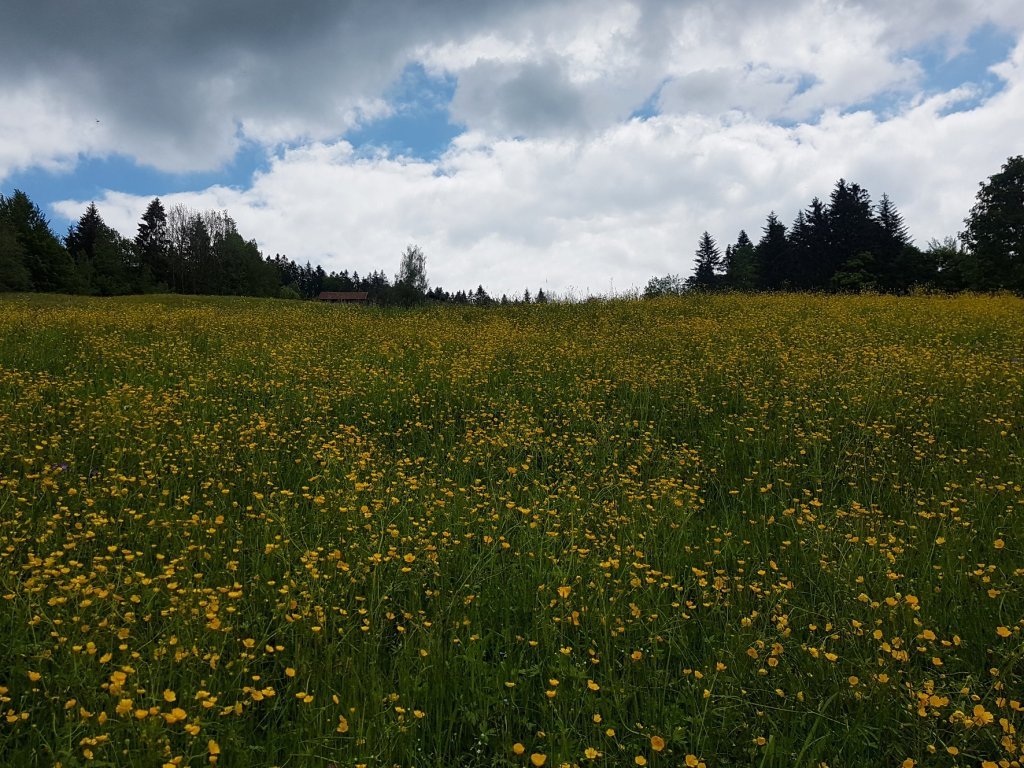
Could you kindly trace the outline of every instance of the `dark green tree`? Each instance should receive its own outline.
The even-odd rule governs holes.
[[[873,215],[871,198],[867,191],[855,183],[847,183],[844,179],[840,179],[831,193],[828,209],[829,232],[826,253],[826,262],[828,266],[828,277],[830,281],[839,272],[858,274],[869,268],[873,271],[872,282],[878,283],[878,249],[881,238],[880,228]],[[865,254],[871,254],[871,258],[865,258]]]
[[[698,247],[695,253],[696,258],[695,271],[687,281],[687,286],[693,290],[707,291],[717,289],[720,285],[720,277],[719,272],[722,266],[722,255],[712,236],[706,230],[701,236],[698,243]]]
[[[828,288],[831,275],[827,252],[829,247],[828,238],[829,227],[826,207],[819,198],[815,197],[806,209],[799,212],[789,232],[788,239],[788,263],[789,279],[793,287],[800,290],[819,290]]]
[[[756,260],[758,272],[758,287],[767,290],[779,290],[789,287],[791,271],[789,264],[789,256],[785,225],[780,222],[773,210],[769,215],[762,231],[762,237],[756,247]]]
[[[32,287],[31,275],[25,263],[26,259],[26,254],[13,226],[4,220],[0,218],[0,292],[19,291],[29,291]]]
[[[966,290],[967,280],[965,275],[966,263],[971,257],[965,250],[957,238],[952,236],[947,236],[941,240],[933,239],[929,241],[924,257],[933,264],[936,273],[934,282],[939,289],[950,292]]]
[[[880,287],[887,292],[905,293],[913,287],[918,286],[934,285],[937,277],[937,267],[935,261],[913,244],[903,218],[887,194],[883,194],[876,210],[875,219],[878,225],[877,257],[879,261],[879,269]]]
[[[737,243],[727,247],[724,263],[725,273],[724,283],[727,287],[733,290],[746,291],[754,290],[757,286],[757,261],[756,248],[745,231],[741,230],[737,238]]]
[[[969,256],[963,264],[966,287],[972,290],[988,291],[1004,289],[1020,292],[1024,291],[1024,156],[1016,156],[1008,159],[999,172],[981,184],[975,203],[965,221],[966,227],[960,236]]]
[[[159,198],[154,198],[149,204],[140,221],[134,243],[142,274],[142,278],[145,283],[159,290],[168,290],[173,286],[174,280],[171,261],[170,239],[166,212]]]
[[[107,295],[117,295],[135,292],[138,286],[137,275],[133,273],[134,256],[130,243],[114,230],[105,224],[94,203],[90,203],[78,222],[69,229],[65,244],[75,263],[79,274],[87,279],[91,292]]]
[[[31,287],[33,291],[76,293],[85,292],[87,288],[76,271],[73,261],[65,248],[51,229],[48,221],[39,209],[24,192],[17,190],[9,197],[0,196],[0,221],[5,222],[13,231],[22,253],[22,262],[29,272]]]
[[[655,298],[660,296],[673,295],[680,295],[686,291],[687,287],[687,281],[682,278],[677,274],[670,274],[660,277],[652,277],[648,282],[643,293],[643,298]]]

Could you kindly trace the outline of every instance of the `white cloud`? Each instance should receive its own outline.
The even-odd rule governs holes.
[[[223,188],[166,196],[165,203],[182,202],[197,208],[228,208],[245,236],[256,237],[266,253],[279,252],[333,269],[394,271],[404,245],[417,242],[425,249],[430,279],[452,290],[483,284],[493,292],[519,292],[524,287],[597,292],[643,285],[654,273],[689,272],[698,235],[707,228],[725,245],[744,227],[756,241],[770,207],[787,223],[815,195],[826,197],[839,176],[862,183],[876,198],[888,191],[920,241],[957,232],[974,198],[977,182],[997,171],[1009,152],[1019,148],[1019,115],[1024,113],[1024,42],[999,70],[1007,87],[971,110],[948,113],[950,103],[963,94],[952,93],[924,100],[885,120],[868,111],[845,114],[829,110],[817,123],[786,127],[743,116],[670,115],[621,123],[589,136],[491,140],[484,134],[464,134],[437,163],[358,156],[345,141],[318,143],[285,152],[245,190]],[[147,199],[111,192],[98,202],[103,216],[127,234],[132,234]],[[58,210],[71,218],[81,213],[84,201],[60,203]]]
[[[214,5],[194,0],[62,4],[58,13],[39,0],[9,0],[0,33],[6,63],[0,72],[0,102],[20,105],[1,116],[0,180],[17,168],[70,163],[78,156],[119,153],[164,171],[210,170],[226,165],[246,140],[273,146],[336,139],[353,126],[390,112],[383,96],[408,63],[421,62],[432,73],[452,75],[458,81],[452,116],[472,130],[499,136],[597,135],[627,118],[667,81],[660,104],[669,112],[711,114],[728,108],[763,117],[809,118],[828,108],[847,108],[887,91],[912,92],[921,70],[903,51],[937,39],[956,49],[971,31],[986,23],[1017,33],[1024,29],[1024,6],[1016,0],[993,0],[981,7],[970,0],[910,0],[895,5],[881,0],[791,0],[770,4],[723,0],[668,3],[663,0],[480,0],[380,0],[365,5],[303,0],[287,10],[266,0],[225,0]]]
[[[482,283],[498,293],[543,285],[556,290],[640,286],[654,273],[688,272],[697,237],[705,227],[725,243],[745,227],[755,239],[771,207],[787,222],[814,195],[826,196],[840,175],[893,198],[920,241],[958,231],[980,181],[1021,150],[1018,123],[1024,111],[1024,43],[995,70],[1005,87],[966,111],[964,88],[926,98],[916,48],[940,45],[954,55],[984,23],[1024,40],[1024,4],[1016,0],[909,0],[898,4],[877,0],[786,0],[773,4],[734,0],[523,0],[385,0],[357,4],[302,0],[286,12],[265,0],[65,4],[53,18],[43,19],[46,1],[10,0],[0,34],[6,62],[0,76],[0,180],[17,168],[68,169],[81,157],[119,153],[168,172],[217,168],[229,162],[243,142],[255,142],[279,153],[246,189],[151,190],[169,202],[230,210],[244,235],[256,237],[265,251],[321,263],[328,269],[394,269],[406,243],[425,247],[431,279],[453,289]],[[385,94],[410,62],[456,83],[450,115],[467,129],[435,163],[355,152],[341,137],[347,129],[393,113]],[[112,191],[99,201],[104,217],[130,236],[148,199]],[[662,114],[646,121],[629,118],[654,95]],[[84,201],[64,201],[55,210],[77,219]],[[892,95],[884,114],[864,107]]]

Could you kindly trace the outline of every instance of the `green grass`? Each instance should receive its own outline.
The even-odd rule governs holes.
[[[1024,301],[1007,297],[693,297],[659,301],[397,312],[280,301],[146,297],[114,299],[3,295],[0,304],[0,757],[2,765],[447,766],[620,765],[794,766],[1017,765],[1024,694],[1024,476],[1020,432],[1024,411]]]

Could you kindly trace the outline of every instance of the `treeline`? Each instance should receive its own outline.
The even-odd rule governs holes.
[[[362,275],[355,271],[325,272],[321,266],[300,265],[283,255],[263,256],[254,240],[245,240],[226,211],[194,211],[178,204],[166,210],[157,197],[142,215],[135,238],[127,239],[106,224],[92,203],[62,239],[56,237],[42,211],[18,189],[10,197],[0,196],[0,290],[109,295],[156,292],[312,299],[324,291],[367,293],[371,303],[406,306],[426,302],[485,305],[547,302],[545,291],[493,298],[483,287],[453,292],[427,283],[424,253],[414,245],[405,250],[393,281],[381,269]],[[826,202],[815,197],[787,228],[772,211],[755,244],[744,230],[722,251],[710,233],[704,232],[698,244],[696,269],[687,279],[675,273],[649,280],[644,297],[695,291],[874,291],[904,293],[917,289],[1024,292],[1024,157],[1011,157],[998,173],[982,184],[962,232],[921,249],[913,243],[898,209],[885,194],[876,205],[865,188],[840,178]]]
[[[675,274],[650,279],[643,294],[648,297],[694,290],[777,291],[781,290],[845,292],[869,290],[900,294],[917,288],[947,291],[1024,291],[1024,157],[1011,157],[999,172],[983,183],[960,236],[931,241],[924,250],[913,244],[899,210],[885,194],[876,205],[865,188],[840,178],[826,203],[815,197],[787,228],[772,211],[769,215],[756,245],[742,229],[734,242],[722,250],[706,230],[697,244],[695,273],[685,279]]]
[[[39,208],[25,193],[17,189],[10,197],[0,196],[0,291],[26,291],[102,295],[120,295],[153,292],[313,299],[323,291],[366,291],[368,301],[382,305],[408,305],[426,302],[484,305],[547,301],[542,289],[533,297],[528,290],[515,298],[490,296],[481,284],[475,289],[450,292],[439,286],[429,288],[425,276],[425,260],[419,247],[410,246],[402,256],[402,265],[393,282],[382,269],[361,276],[357,271],[325,272],[322,266],[300,265],[280,254],[265,258],[254,240],[246,240],[238,231],[235,221],[224,211],[197,211],[177,204],[166,210],[158,197],[144,211],[134,239],[127,239],[105,223],[93,203],[60,240]]]

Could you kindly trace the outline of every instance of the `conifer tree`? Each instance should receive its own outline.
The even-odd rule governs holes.
[[[696,252],[696,260],[695,271],[688,281],[688,286],[693,289],[706,291],[713,290],[719,286],[719,274],[722,264],[722,256],[715,241],[709,233],[706,231],[701,234]]]
[[[154,198],[150,203],[140,221],[135,241],[136,250],[146,281],[153,286],[168,290],[173,284],[173,276],[170,255],[170,240],[166,212],[159,198]]]
[[[756,260],[758,268],[759,287],[768,290],[778,290],[789,287],[790,277],[790,271],[788,261],[788,246],[785,226],[779,220],[773,210],[769,215],[763,230],[762,237],[756,248]]]
[[[745,230],[741,230],[735,244],[727,247],[725,261],[725,283],[730,289],[744,291],[756,289],[757,279],[756,250]]]
[[[29,272],[32,291],[79,293],[87,290],[87,286],[83,284],[66,249],[51,229],[49,223],[38,207],[19,189],[9,197],[0,196],[0,221],[4,221],[12,230],[21,252],[21,262]]]

